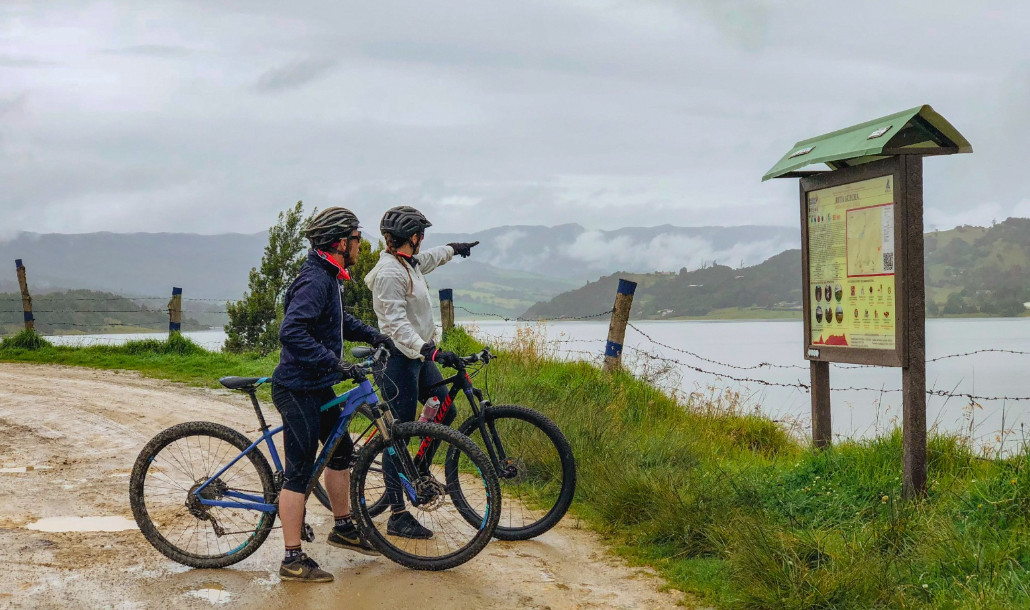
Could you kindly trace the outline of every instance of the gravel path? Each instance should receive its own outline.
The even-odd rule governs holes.
[[[233,567],[220,570],[192,570],[172,562],[150,547],[137,530],[52,533],[28,528],[40,519],[62,517],[109,517],[94,528],[118,529],[119,517],[132,519],[127,497],[128,478],[136,455],[149,438],[168,426],[193,419],[221,422],[253,436],[256,421],[246,398],[232,393],[192,388],[131,373],[68,367],[0,363],[0,574],[0,607],[24,608],[345,608],[352,610],[392,607],[475,609],[660,609],[675,608],[682,597],[676,592],[660,591],[662,581],[642,569],[628,567],[610,554],[593,533],[579,528],[572,517],[538,540],[513,543],[494,541],[470,563],[445,573],[412,572],[381,558],[371,558],[330,547],[323,542],[331,523],[330,514],[312,502],[309,517],[319,541],[306,545],[307,552],[337,577],[331,585],[282,584],[276,575],[283,546],[277,529],[257,553]],[[265,416],[277,419],[270,404]]]

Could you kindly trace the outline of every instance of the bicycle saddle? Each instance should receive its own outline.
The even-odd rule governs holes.
[[[239,390],[258,385],[268,378],[261,377],[245,377],[227,376],[219,379],[219,382],[227,389]]]
[[[360,360],[365,359],[371,356],[374,352],[373,348],[369,347],[355,347],[351,349],[351,353],[353,357]]]

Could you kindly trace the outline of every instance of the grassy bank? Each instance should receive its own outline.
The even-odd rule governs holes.
[[[253,354],[241,355],[207,351],[182,335],[174,335],[170,340],[162,341],[153,339],[134,341],[121,345],[95,345],[82,347],[56,346],[35,334],[23,332],[0,341],[0,360],[10,362],[35,362],[106,369],[135,370],[146,376],[208,387],[220,387],[217,381],[219,377],[230,375],[249,376],[263,376],[271,373],[278,361],[278,354],[262,357]]]
[[[900,503],[902,438],[898,432],[870,441],[838,443],[832,450],[816,453],[803,446],[772,421],[740,410],[731,394],[694,395],[683,405],[649,384],[625,374],[606,375],[590,364],[555,361],[528,332],[504,349],[490,369],[490,386],[495,404],[514,402],[538,408],[554,418],[572,442],[579,466],[580,482],[574,511],[632,561],[656,567],[673,584],[709,604],[733,609],[1026,608],[1030,602],[1030,473],[1026,457],[998,460],[983,459],[960,437],[935,435],[929,443],[929,496],[923,503]],[[56,348],[25,337],[0,343],[0,359],[133,369],[152,376],[207,385],[223,374],[268,375],[276,360],[211,354],[181,339],[117,347]],[[446,346],[458,352],[474,352],[479,343],[460,330],[447,337]]]

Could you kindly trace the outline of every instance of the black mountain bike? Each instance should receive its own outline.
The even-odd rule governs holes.
[[[431,387],[450,386],[448,394],[437,415],[436,421],[442,421],[458,394],[465,394],[473,414],[458,427],[458,432],[472,439],[488,457],[498,477],[503,495],[499,520],[493,536],[502,540],[525,540],[539,536],[554,527],[566,513],[572,503],[576,486],[576,466],[571,446],[555,423],[538,411],[520,405],[493,405],[472,382],[472,378],[487,370],[490,361],[496,358],[488,349],[461,359],[458,372]],[[350,427],[358,445],[371,442],[377,432],[370,412],[360,406]],[[453,504],[470,525],[477,526],[486,516],[477,508],[462,502],[459,497]],[[424,437],[415,453],[430,462],[437,462],[435,440]],[[460,465],[456,458],[444,457],[444,469],[448,480],[456,480]],[[365,508],[370,516],[382,515],[389,507],[385,496]],[[351,353],[358,358],[368,357],[368,348],[355,348]],[[381,462],[372,465],[373,470],[381,470]],[[470,374],[468,368],[479,364]]]

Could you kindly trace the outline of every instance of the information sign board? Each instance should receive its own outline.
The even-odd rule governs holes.
[[[894,159],[880,161],[802,180],[802,192],[806,357],[811,360],[903,366],[904,343],[902,333],[903,320],[899,320],[903,295],[901,250],[904,246],[896,230],[904,203]]]

